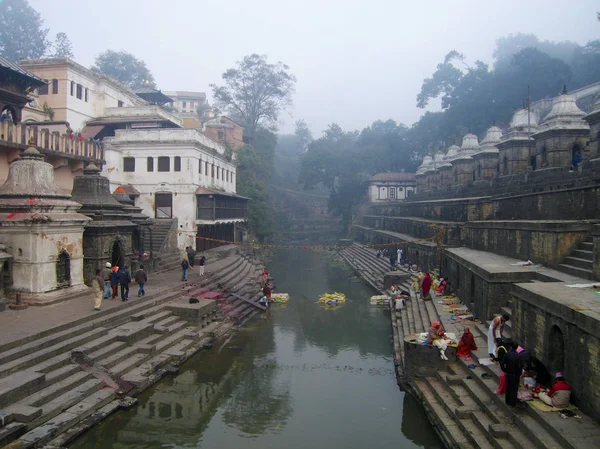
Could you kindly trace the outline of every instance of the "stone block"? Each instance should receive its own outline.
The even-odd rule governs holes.
[[[129,322],[122,325],[115,329],[110,331],[112,334],[116,335],[118,341],[126,342],[130,344],[134,343],[154,333],[154,326],[152,323],[138,322]]]
[[[506,438],[508,435],[508,430],[505,424],[490,424],[489,427],[489,433],[495,438]]]
[[[7,408],[7,412],[13,415],[14,420],[20,422],[28,423],[32,421],[41,416],[43,411],[42,408],[27,406],[29,405],[13,404]]]
[[[154,344],[139,344],[135,346],[137,347],[139,353],[147,354],[151,354],[155,352],[156,350],[156,345]]]
[[[475,413],[480,413],[480,410],[474,410],[473,407],[467,406],[460,406],[455,408],[454,412],[456,416],[460,419],[471,418],[474,412]]]
[[[446,377],[446,381],[448,385],[459,385],[462,383],[462,379],[461,376],[455,375],[447,375]]]
[[[175,315],[180,317],[185,320],[194,323],[206,322],[210,314],[215,313],[218,309],[216,302],[214,300],[201,298],[197,304],[175,304],[167,305],[166,309],[170,311]]]
[[[384,275],[384,289],[388,289],[394,284],[398,285],[403,283],[408,280],[409,280],[410,276],[409,274],[403,271],[392,271],[394,272],[389,272]]]
[[[8,376],[0,380],[0,409],[11,403],[19,399],[26,394],[33,391],[44,384],[46,376],[45,374],[31,371],[23,371]]]

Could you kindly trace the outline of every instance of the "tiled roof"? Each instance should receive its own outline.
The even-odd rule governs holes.
[[[2,56],[0,56],[0,67],[6,68],[23,76],[31,79],[34,83],[39,85],[46,84],[48,83],[31,72],[21,67],[17,64],[13,62]]]
[[[375,175],[370,178],[371,181],[415,181],[415,173],[380,173]]]

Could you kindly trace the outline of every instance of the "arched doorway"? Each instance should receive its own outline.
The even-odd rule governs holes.
[[[576,143],[572,146],[571,157],[571,162],[572,168],[576,169],[582,161],[583,153],[581,145],[577,143]]]
[[[124,258],[124,254],[121,241],[117,240],[113,243],[113,244],[111,256],[111,262],[113,267],[116,266],[122,267],[125,263]]]
[[[547,350],[548,356],[548,369],[552,372],[562,371],[565,367],[564,359],[565,349],[563,333],[557,325],[553,325],[550,330],[548,341],[548,346]]]
[[[70,256],[67,251],[62,250],[57,259],[56,268],[57,288],[67,287],[70,286],[71,279],[70,264]]]

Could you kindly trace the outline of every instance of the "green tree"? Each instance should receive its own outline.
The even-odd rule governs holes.
[[[251,232],[262,242],[268,240],[275,231],[268,189],[269,178],[273,175],[274,159],[274,151],[277,140],[276,135],[266,129],[258,128],[252,146],[248,145],[244,146],[238,153],[237,190],[239,194],[251,198],[249,205],[249,216],[248,221]]]
[[[446,109],[449,105],[449,98],[456,87],[462,78],[463,72],[459,68],[455,67],[454,62],[459,61],[464,64],[464,56],[454,50],[446,55],[443,62],[437,66],[437,68],[431,78],[426,78],[423,82],[420,93],[417,96],[417,106],[421,108],[425,108],[431,99],[435,98],[442,97],[442,108]]]
[[[266,56],[252,54],[237,63],[237,67],[229,69],[222,75],[224,86],[211,85],[215,105],[243,123],[245,128],[245,134],[251,142],[258,127],[274,130],[281,112],[292,104],[292,96],[294,92],[296,79],[290,72],[288,66],[280,62],[273,64],[268,64]]]
[[[96,56],[95,64],[91,69],[95,71],[111,77],[115,79],[131,89],[137,89],[147,85],[153,88],[156,88],[153,75],[147,67],[145,62],[136,58],[134,55],[124,51],[117,52],[112,50],[108,50]]]
[[[574,54],[572,62],[572,68],[575,80],[575,85],[572,87],[581,87],[596,82],[600,79],[600,40],[589,41],[585,46],[577,48]]]
[[[54,51],[52,57],[57,58],[73,58],[74,56],[72,48],[72,44],[65,32],[61,32],[56,35],[56,39],[53,43]]]
[[[27,0],[3,0],[0,5],[0,54],[15,62],[24,59],[33,59],[42,57],[47,51],[49,47],[49,43],[47,39],[48,29],[43,28],[43,20],[40,14],[30,6]]]

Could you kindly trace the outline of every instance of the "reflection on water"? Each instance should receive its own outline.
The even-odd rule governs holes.
[[[278,291],[291,293],[290,303],[283,305],[275,305],[268,316],[257,317],[225,342],[209,351],[204,351],[181,367],[179,376],[165,379],[139,397],[140,404],[137,408],[111,416],[68,447],[77,449],[190,448],[230,449],[239,448],[329,448],[358,449],[388,447],[437,449],[442,447],[417,402],[399,391],[395,381],[390,343],[391,333],[388,312],[370,306],[367,299],[374,293],[355,279],[347,269],[334,261],[332,253],[292,250],[281,250],[274,254],[269,264]],[[346,304],[332,310],[320,308],[316,301],[323,292],[341,291],[349,298]]]

